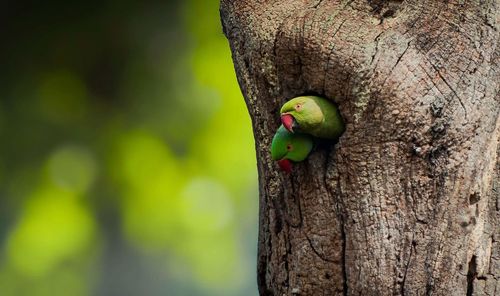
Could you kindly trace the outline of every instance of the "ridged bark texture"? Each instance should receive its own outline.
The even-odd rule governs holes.
[[[261,295],[500,295],[500,190],[499,137],[500,133],[499,56],[499,0],[451,1],[281,0],[221,0],[221,14],[224,30],[232,50],[237,76],[252,119],[257,155],[260,189],[260,222],[258,266],[258,282]],[[287,99],[304,94],[318,94],[337,102],[348,128],[338,142],[319,145],[306,161],[295,166],[292,175],[283,174],[270,157],[270,142],[279,124],[279,108]]]

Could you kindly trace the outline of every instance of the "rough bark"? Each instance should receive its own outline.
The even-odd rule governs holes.
[[[262,295],[500,295],[500,229],[499,137],[500,133],[499,56],[499,1],[429,1],[221,0],[221,14],[224,31],[230,42],[237,75],[252,120],[257,153],[260,189],[260,221],[258,267],[258,285]],[[304,94],[320,94],[337,102],[348,127],[338,143],[327,143],[318,147],[306,161],[297,165],[291,175],[281,173],[271,159],[269,149],[272,137],[279,124],[279,108],[287,99]]]

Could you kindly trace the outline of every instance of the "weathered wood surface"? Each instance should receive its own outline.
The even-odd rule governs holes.
[[[239,82],[252,119],[257,153],[260,188],[260,218],[258,279],[260,295],[500,295],[500,220],[498,144],[500,132],[499,57],[499,1],[393,1],[221,0],[221,14],[224,31],[229,40]],[[271,159],[269,149],[272,137],[279,124],[279,107],[288,99],[301,94],[320,94],[337,102],[346,122],[347,129],[338,144],[322,144],[306,161],[297,165],[291,176],[281,173]]]

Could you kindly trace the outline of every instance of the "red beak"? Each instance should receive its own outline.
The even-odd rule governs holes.
[[[290,160],[286,159],[282,159],[278,161],[278,164],[281,170],[287,173],[291,173],[292,171],[292,162]]]
[[[293,116],[289,114],[284,114],[282,115],[281,116],[281,121],[283,125],[289,132],[293,133],[293,128],[294,120],[295,120]]]

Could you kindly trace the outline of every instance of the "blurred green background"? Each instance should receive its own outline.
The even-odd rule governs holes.
[[[217,0],[159,1],[110,1],[2,1],[0,12],[0,296],[157,295],[256,295],[257,177],[251,125],[235,76],[228,46],[220,25]]]

